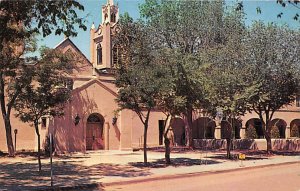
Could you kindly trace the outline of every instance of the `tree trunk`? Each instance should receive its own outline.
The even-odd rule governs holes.
[[[270,120],[268,119],[266,119],[266,129],[264,133],[266,141],[267,141],[267,153],[270,154],[271,154],[272,150],[271,135],[271,127],[269,125]]]
[[[143,147],[144,151],[144,166],[147,166],[148,162],[147,164],[147,136],[148,122],[144,124],[144,143]]]
[[[192,107],[189,107],[187,110],[186,117],[185,115],[186,119],[185,132],[185,142],[187,147],[191,148],[193,147],[192,136],[193,138],[192,133],[192,121],[193,123],[192,118]]]
[[[171,163],[170,155],[171,151],[170,144],[170,139],[169,141],[167,134],[168,136],[169,128],[164,132],[164,136],[165,150],[165,163],[168,165],[172,164]],[[168,114],[164,124],[164,130],[166,127],[167,121],[169,117],[169,116]]]
[[[271,135],[271,133],[269,128],[268,126],[265,134],[265,136],[267,143],[267,153],[270,154],[271,154],[272,150]]]
[[[172,164],[171,163],[170,155],[171,151],[170,144],[170,140],[167,138],[166,137],[164,141],[165,145],[165,163],[168,165]]]
[[[15,154],[13,142],[12,135],[11,126],[10,119],[8,119],[4,117],[5,124],[6,136],[7,145],[8,151],[8,155],[11,157],[15,156]]]
[[[171,151],[170,145],[170,141],[168,137],[169,127],[166,132],[164,134],[165,152],[165,163],[168,165],[172,164],[171,163],[170,155]]]
[[[39,171],[41,171],[41,157],[40,154],[41,156],[40,149],[40,135],[38,127],[38,122],[34,122],[34,124],[36,132],[38,139],[38,159]]]
[[[226,150],[227,148],[227,158],[230,159],[231,159],[231,153],[230,155],[231,145],[231,139],[227,138],[226,141],[227,145]]]

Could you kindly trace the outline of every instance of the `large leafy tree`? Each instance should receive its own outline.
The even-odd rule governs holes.
[[[76,26],[79,26],[79,28],[86,29],[84,25],[84,20],[77,15],[76,11],[85,9],[82,5],[76,1],[63,0],[61,1],[33,1],[29,0],[19,1],[8,1],[4,0],[0,2],[0,84],[0,105],[5,128],[8,151],[10,156],[14,156],[14,149],[12,140],[10,116],[12,108],[16,99],[25,85],[21,79],[20,74],[23,74],[20,71],[27,60],[25,54],[27,52],[29,43],[33,36],[40,34],[44,37],[52,33],[59,34],[63,33],[67,36],[76,35]],[[8,84],[12,87],[16,88],[8,88]]]
[[[147,165],[147,133],[149,125],[148,126],[151,111],[157,106],[157,101],[159,98],[162,88],[165,92],[167,90],[163,87],[169,84],[165,82],[165,68],[155,62],[155,53],[149,38],[147,27],[141,22],[134,22],[127,13],[125,16],[120,18],[120,31],[115,40],[119,47],[120,56],[121,54],[119,65],[117,66],[116,85],[119,88],[117,101],[119,105],[120,109],[130,109],[136,113],[143,125],[144,133],[144,140],[143,144],[144,152],[144,164]]]
[[[36,134],[38,139],[38,157],[39,171],[41,171],[41,162],[40,158],[41,152],[40,153],[41,148],[39,128],[40,121],[43,116],[50,116],[54,117],[63,115],[64,107],[65,102],[69,99],[71,90],[64,87],[63,85],[67,83],[68,79],[64,75],[64,70],[69,69],[65,66],[71,66],[71,60],[68,55],[62,54],[56,50],[45,49],[43,53],[41,60],[39,60],[37,64],[33,65],[28,65],[26,70],[28,75],[32,79],[32,83],[27,83],[25,87],[21,91],[15,102],[14,107],[17,111],[16,116],[20,118],[23,122],[27,122],[31,124],[35,129]]]
[[[235,118],[240,115],[243,115],[246,111],[246,101],[244,89],[245,89],[244,75],[248,72],[244,70],[242,57],[244,52],[243,41],[245,33],[244,15],[243,10],[236,10],[230,7],[225,13],[223,17],[223,26],[221,29],[222,39],[222,43],[219,44],[218,48],[209,49],[202,54],[202,58],[206,64],[204,67],[200,68],[198,80],[200,81],[207,99],[209,103],[205,109],[213,116],[217,116],[217,110],[223,114],[223,121],[221,123],[222,128],[224,129],[225,137],[227,141],[227,156],[230,157],[231,140],[233,136],[234,124]]]
[[[185,133],[187,146],[192,146],[192,113],[194,108],[203,102],[203,96],[201,86],[198,85],[192,75],[195,68],[201,65],[196,55],[202,50],[211,47],[216,46],[220,40],[220,26],[222,25],[223,3],[219,1],[207,2],[209,1],[178,1],[180,0],[168,1],[147,0],[140,7],[142,17],[146,20],[148,26],[151,33],[151,43],[155,48],[160,50],[168,48],[174,51],[174,57],[178,58],[174,64],[172,75],[176,77],[174,89],[177,96],[182,97],[186,100],[185,105],[185,109],[182,113],[186,121],[186,131]]]
[[[249,29],[244,41],[244,45],[246,50],[244,55],[245,61],[245,67],[249,72],[245,81],[248,85],[245,91],[248,92],[248,110],[257,113],[261,121],[265,124],[263,127],[263,132],[267,142],[267,151],[271,152],[272,148],[271,141],[271,130],[270,121],[272,120],[274,113],[285,105],[289,104],[294,100],[299,88],[299,67],[298,65],[300,60],[299,51],[299,32],[291,30],[284,26],[280,27],[273,24],[264,24],[261,22],[255,22]]]

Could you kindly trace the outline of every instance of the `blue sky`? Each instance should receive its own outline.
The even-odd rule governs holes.
[[[293,18],[296,13],[300,13],[300,9],[296,8],[289,4],[284,8],[276,3],[276,0],[268,1],[254,1],[251,0],[247,1],[243,1],[244,6],[246,15],[246,24],[250,26],[252,22],[256,20],[262,20],[266,22],[274,22],[280,24],[285,24],[285,23],[294,28],[299,28],[300,22],[298,21],[294,21]],[[106,0],[79,0],[84,5],[85,11],[80,13],[79,15],[86,18],[87,22],[86,25],[88,29],[86,31],[78,30],[78,36],[70,39],[77,45],[77,47],[87,56],[85,57],[90,58],[89,47],[89,29],[93,22],[94,22],[97,27],[101,21],[101,8],[106,2]],[[129,11],[130,16],[134,18],[139,18],[139,11],[138,6],[144,2],[144,0],[114,0],[116,5],[118,2],[120,13],[122,14]],[[55,47],[55,46],[65,38],[62,36],[57,36],[51,35],[43,39],[44,38],[40,38],[38,44],[39,46],[44,45],[51,48]],[[277,15],[281,12],[283,12],[282,18],[278,20]],[[257,14],[257,7],[261,7],[261,14]],[[225,1],[230,4],[234,1]]]

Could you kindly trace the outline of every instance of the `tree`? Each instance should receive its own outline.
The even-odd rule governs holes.
[[[119,88],[117,101],[119,105],[120,109],[129,109],[137,114],[144,127],[144,140],[143,144],[144,152],[144,164],[147,165],[147,138],[148,124],[151,111],[157,106],[157,101],[160,95],[161,89],[166,89],[163,87],[169,84],[165,82],[165,69],[154,61],[154,57],[155,53],[152,48],[152,44],[150,42],[148,31],[145,25],[141,22],[134,22],[127,14],[125,17],[121,17],[120,22],[120,31],[116,38],[116,42],[120,48],[120,54],[121,56],[119,65],[117,66],[116,85]]]
[[[146,22],[151,35],[150,39],[153,46],[159,50],[172,49],[174,54],[173,57],[178,59],[174,63],[173,70],[171,73],[176,79],[174,82],[174,91],[176,96],[184,98],[186,100],[185,109],[182,113],[186,122],[185,131],[187,146],[192,146],[192,114],[194,109],[205,102],[201,87],[194,78],[194,70],[202,64],[196,55],[199,51],[215,46],[219,43],[220,35],[219,30],[222,23],[223,3],[219,1],[207,2],[209,1],[181,1],[177,0],[173,1],[167,1],[147,0],[140,7],[141,16]]]
[[[285,105],[290,104],[295,98],[299,85],[299,69],[298,65],[300,58],[298,53],[299,47],[299,33],[289,29],[285,26],[281,27],[271,24],[266,25],[261,22],[256,22],[249,28],[244,41],[245,50],[244,61],[244,67],[249,72],[245,81],[248,85],[244,91],[249,93],[247,94],[248,110],[257,113],[260,119],[265,125],[263,127],[263,132],[267,141],[267,150],[269,154],[272,150],[271,139],[271,129],[270,122],[272,119],[275,112]]]
[[[75,27],[77,25],[82,29],[86,30],[83,19],[78,17],[76,11],[79,10],[81,11],[85,9],[81,4],[76,1],[70,1],[66,0],[58,1],[10,1],[2,0],[0,3],[0,82],[0,105],[3,119],[5,126],[8,151],[10,156],[14,156],[14,150],[11,132],[11,125],[10,118],[11,110],[17,98],[25,84],[16,78],[21,79],[20,75],[20,71],[28,60],[25,54],[28,50],[28,46],[35,35],[40,34],[45,37],[54,31],[55,34],[59,34],[63,33],[67,36],[77,35]],[[12,88],[8,90],[9,83],[11,87],[17,87],[14,89]]]
[[[45,50],[40,61],[36,65],[32,66],[28,66],[27,70],[31,70],[28,75],[33,79],[33,82],[26,85],[21,91],[17,98],[14,106],[17,111],[16,116],[20,118],[23,122],[27,122],[34,126],[36,134],[38,138],[38,157],[39,171],[41,171],[41,162],[40,158],[41,152],[40,150],[41,148],[39,128],[40,121],[43,116],[59,116],[63,115],[64,107],[64,103],[69,99],[71,90],[61,86],[65,83],[67,79],[62,75],[62,69],[65,69],[65,66],[70,65],[69,59],[65,55],[61,55],[56,51],[49,50]]]
[[[185,97],[176,95],[176,92],[174,88],[172,88],[176,86],[176,77],[171,73],[174,73],[174,66],[178,58],[174,56],[175,52],[171,49],[163,49],[158,51],[158,55],[159,54],[156,58],[155,62],[160,65],[165,69],[165,83],[168,83],[163,87],[166,89],[161,89],[159,98],[157,101],[157,107],[166,115],[166,119],[164,123],[164,127],[165,131],[163,136],[165,145],[165,163],[170,166],[171,162],[171,157],[170,159],[171,150],[170,145],[174,143],[174,137],[172,128],[170,123],[168,128],[166,128],[168,121],[171,122],[174,117],[181,114],[185,111],[186,99]]]
[[[230,159],[230,152],[232,141],[235,121],[237,116],[242,115],[247,111],[245,106],[247,99],[245,99],[245,87],[244,76],[246,72],[241,66],[243,61],[242,59],[244,51],[243,44],[243,40],[245,33],[244,14],[242,10],[236,10],[229,7],[223,15],[223,24],[220,30],[221,36],[219,46],[216,48],[212,48],[202,52],[201,56],[202,62],[206,63],[205,66],[200,68],[197,79],[199,80],[208,103],[204,107],[211,116],[216,116],[217,110],[222,111],[223,115],[223,120],[221,124],[227,143],[227,155]]]
[[[246,134],[245,135],[247,139],[256,139],[257,137],[257,133],[255,128],[251,123],[248,128],[246,130]]]

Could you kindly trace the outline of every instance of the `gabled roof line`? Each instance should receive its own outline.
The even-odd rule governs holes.
[[[93,83],[97,83],[103,88],[113,95],[113,96],[117,97],[117,93],[110,88],[103,84],[99,79],[95,78],[96,79],[92,79],[81,85],[72,90],[72,94],[82,90],[83,89],[93,84]]]
[[[64,42],[68,40],[75,48],[84,58],[89,64],[93,66],[93,65],[89,60],[80,50],[73,42],[70,38],[65,38],[65,39],[61,41],[58,45],[56,45],[54,49],[59,48],[59,46],[61,46]]]

